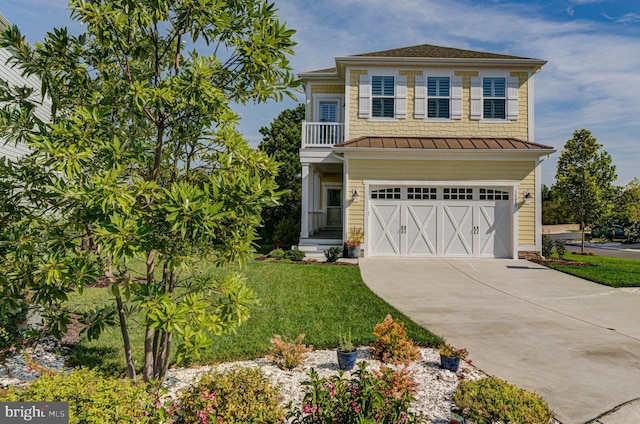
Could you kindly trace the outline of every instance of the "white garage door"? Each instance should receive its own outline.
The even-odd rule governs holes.
[[[371,188],[369,195],[369,233],[368,247],[370,256],[457,257],[512,257],[511,205],[509,188],[473,187],[398,187]]]

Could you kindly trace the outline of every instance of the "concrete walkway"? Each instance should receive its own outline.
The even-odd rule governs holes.
[[[373,291],[424,327],[446,338],[454,346],[467,348],[474,365],[486,372],[541,395],[549,404],[562,423],[640,423],[640,310],[640,296],[582,280],[526,261],[490,259],[384,259],[360,259],[361,274],[365,282]]]

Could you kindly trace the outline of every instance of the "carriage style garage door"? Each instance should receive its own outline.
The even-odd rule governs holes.
[[[509,188],[479,187],[439,187],[419,186],[409,187],[397,186],[395,187],[372,187],[369,193],[369,239],[368,244],[369,256],[454,257],[512,257],[512,248],[511,193]]]

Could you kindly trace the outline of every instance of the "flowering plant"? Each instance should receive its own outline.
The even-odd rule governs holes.
[[[463,360],[467,358],[469,352],[464,348],[458,349],[446,343],[440,346],[439,351],[440,355],[447,357],[454,357],[459,358]]]
[[[277,367],[283,370],[291,370],[300,365],[306,358],[308,353],[312,351],[313,346],[306,346],[301,342],[305,335],[301,333],[294,341],[288,336],[282,337],[276,333],[271,340],[270,354],[266,358],[274,363]]]
[[[344,243],[349,247],[357,247],[357,246],[361,245],[364,239],[364,231],[362,228],[358,227],[352,227],[350,230],[348,240]]]
[[[309,371],[310,380],[303,383],[307,388],[301,409],[293,409],[290,404],[289,418],[293,419],[291,424],[322,423],[331,423],[352,424],[368,422],[381,424],[412,423],[422,422],[421,417],[409,411],[410,404],[415,398],[416,388],[418,384],[406,368],[394,369],[383,365],[379,371],[368,371],[366,362],[360,362],[351,379],[345,378],[343,373],[326,378],[321,378],[313,368]]]

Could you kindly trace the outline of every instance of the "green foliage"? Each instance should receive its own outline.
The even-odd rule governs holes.
[[[272,233],[283,219],[288,218],[292,219],[298,228],[300,224],[301,208],[301,165],[299,155],[299,150],[301,146],[301,123],[305,118],[305,104],[300,104],[294,109],[287,109],[283,111],[274,119],[269,127],[263,127],[259,130],[263,136],[263,141],[259,144],[258,149],[268,154],[281,164],[275,179],[280,189],[285,191],[281,196],[279,205],[264,209],[263,218],[265,228],[268,233]],[[291,244],[296,244],[300,228],[295,236],[296,240]]]
[[[602,145],[597,143],[596,138],[592,136],[590,131],[583,129],[574,131],[573,138],[567,141],[558,161],[556,176],[556,185],[560,203],[569,210],[581,225],[584,240],[584,226],[598,222],[606,211],[608,205],[611,201],[613,190],[612,183],[617,177],[611,156],[606,151],[601,151]],[[584,252],[584,242],[581,248]]]
[[[605,217],[605,221],[619,224],[627,227],[635,221],[640,220],[640,180],[636,177],[623,188],[619,187],[614,197],[613,202],[608,212]]]
[[[277,204],[277,163],[264,152],[253,149],[234,128],[239,119],[231,104],[283,99],[298,87],[288,59],[293,53],[293,32],[278,20],[273,4],[263,0],[220,2],[213,0],[134,2],[126,0],[70,0],[71,15],[86,32],[76,36],[63,29],[53,29],[42,43],[28,44],[16,27],[7,27],[0,37],[0,46],[9,52],[11,63],[42,81],[41,92],[51,99],[51,123],[43,122],[34,113],[37,102],[30,97],[32,89],[0,83],[0,136],[11,142],[25,142],[32,153],[15,163],[0,162],[0,220],[4,225],[0,239],[4,244],[2,294],[16,300],[27,290],[45,320],[47,329],[59,337],[68,329],[71,311],[65,307],[69,295],[100,278],[109,282],[112,301],[85,312],[81,318],[89,338],[97,337],[111,326],[119,323],[130,377],[135,377],[134,349],[129,342],[129,311],[142,310],[145,330],[143,380],[162,379],[175,349],[180,360],[211,347],[213,336],[232,330],[248,318],[247,308],[256,300],[239,277],[208,278],[194,265],[206,261],[217,264],[242,263],[251,257],[263,209]]]
[[[539,424],[552,422],[553,415],[545,401],[538,396],[494,377],[472,381],[461,381],[453,397],[454,402],[461,410],[464,417],[475,422],[494,422],[531,423]]]
[[[147,393],[146,386],[141,384],[134,384],[130,381],[112,377],[104,377],[94,371],[79,367],[69,374],[61,374],[57,375],[45,374],[32,382],[25,388],[10,387],[0,398],[4,402],[22,402],[35,400],[45,402],[69,402],[69,424],[75,424],[133,422],[145,422],[146,411],[152,401],[152,397]]]
[[[283,409],[279,407],[279,391],[271,385],[260,369],[250,369],[238,367],[224,372],[217,372],[203,376],[199,382],[181,395],[177,402],[169,409],[175,412],[172,418],[176,424],[182,423],[187,424],[202,422],[238,424],[253,423],[262,423],[267,424],[283,422],[285,413]]]
[[[339,247],[335,246],[327,249],[324,252],[327,262],[335,262],[340,258],[341,258],[343,253],[343,249]]]
[[[302,339],[304,338],[304,334],[300,334],[294,341],[287,335],[282,337],[276,333],[271,340],[271,347],[267,356],[267,358],[275,364],[278,368],[285,370],[291,370],[302,364],[302,363],[306,358],[308,353],[312,351],[313,346],[307,346],[302,343]]]
[[[466,359],[468,355],[468,351],[464,348],[459,349],[454,347],[449,344],[445,343],[439,347],[439,351],[440,355],[448,357],[453,357],[462,359]]]
[[[542,236],[542,252],[541,252],[543,257],[547,258],[551,257],[554,245],[554,242],[549,233],[543,233]]]
[[[554,241],[554,246],[559,258],[563,260],[565,256],[567,251],[566,246],[564,240],[558,239]]]
[[[344,378],[344,373],[332,376],[328,379],[320,377],[312,367],[309,372],[309,381],[302,383],[307,386],[302,408],[297,410],[291,410],[289,416],[294,424],[309,423],[332,423],[351,424],[375,422],[380,424],[411,423],[422,422],[419,417],[409,411],[410,404],[415,398],[416,388],[418,383],[414,381],[411,374],[406,368],[394,369],[382,366],[380,371],[370,371],[366,369],[366,362],[358,363],[358,369],[353,374],[353,379]]]
[[[281,259],[284,258],[285,251],[282,249],[273,249],[268,255],[269,257],[277,259]]]
[[[282,219],[276,224],[273,236],[274,241],[284,248],[289,250],[293,244],[294,245],[298,243],[300,232],[300,224],[297,219],[291,216]]]
[[[284,252],[284,256],[283,257],[284,259],[288,259],[292,261],[302,261],[305,257],[306,254],[299,250],[295,249],[293,250],[289,250]]]
[[[371,354],[374,359],[378,359],[383,362],[396,364],[403,363],[408,364],[409,362],[417,359],[419,355],[418,349],[414,344],[412,340],[407,337],[406,330],[403,323],[395,320],[388,314],[382,323],[377,323],[374,328],[373,334],[377,337],[371,348]]]
[[[640,242],[640,219],[635,221],[626,229],[627,240],[632,243],[635,243]]]
[[[542,189],[542,215],[543,225],[552,225],[572,223],[576,222],[576,220],[573,216],[572,210],[563,202],[561,202],[560,196],[556,185],[552,185],[550,188],[543,184]]]
[[[346,353],[353,352],[356,350],[352,340],[352,335],[350,330],[348,333],[339,335],[339,350]]]

